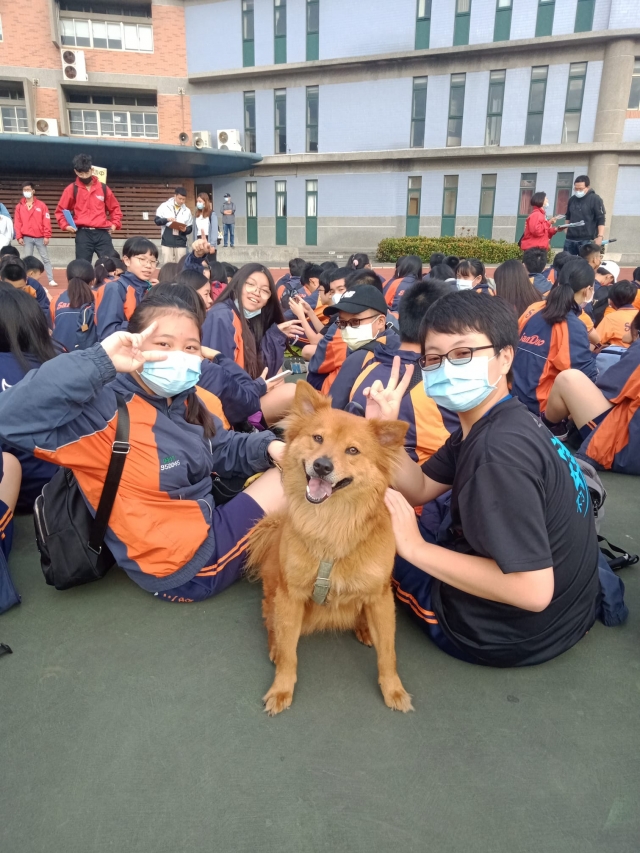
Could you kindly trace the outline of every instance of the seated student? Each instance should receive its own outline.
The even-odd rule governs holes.
[[[398,599],[438,647],[463,661],[497,667],[534,665],[557,657],[582,639],[595,621],[599,595],[598,544],[587,485],[574,458],[509,392],[509,377],[518,340],[516,317],[511,306],[496,297],[465,292],[447,294],[430,307],[424,318],[422,372],[426,392],[435,402],[459,413],[461,427],[421,468],[404,455],[386,497],[398,551],[393,581]],[[367,416],[397,420],[401,399],[410,381],[410,368],[399,384],[397,367],[387,388],[376,382],[368,392]],[[451,488],[450,515],[430,544],[420,533],[413,508],[433,501]]]
[[[602,261],[595,275],[594,298],[589,311],[595,324],[598,325],[606,314],[612,310],[609,305],[609,296],[611,288],[617,281],[620,273],[619,265],[611,261]]]
[[[386,387],[391,376],[395,357],[399,357],[402,372],[407,365],[414,365],[414,373],[400,404],[398,419],[410,424],[405,439],[405,450],[412,460],[422,465],[446,440],[450,433],[459,428],[459,420],[455,413],[440,410],[433,400],[426,395],[417,363],[421,353],[420,327],[426,311],[436,300],[450,291],[444,284],[421,281],[401,297],[399,311],[400,345],[378,343],[372,353],[367,353],[361,372],[354,382],[350,393],[349,402],[357,404],[364,410],[366,406],[365,388],[379,381]]]
[[[332,408],[344,409],[349,401],[353,385],[362,370],[364,363],[370,358],[378,343],[386,344],[392,349],[397,349],[400,342],[398,337],[391,329],[387,329],[387,307],[383,296],[379,289],[371,285],[363,285],[347,291],[336,305],[332,305],[325,310],[328,317],[336,317],[336,325],[347,348],[345,358],[331,387]]]
[[[433,270],[435,266],[440,265],[445,263],[446,255],[441,252],[435,252],[430,255],[429,264],[430,270]]]
[[[551,288],[551,284],[544,272],[547,260],[547,253],[543,248],[535,247],[526,250],[523,254],[522,262],[526,268],[529,274],[531,282],[536,289],[541,294],[546,295]]]
[[[211,294],[211,285],[209,279],[203,274],[194,269],[183,269],[178,275],[175,280],[177,284],[185,285],[195,291],[202,300],[206,311],[214,304]]]
[[[13,537],[13,515],[18,498],[21,481],[21,465],[14,454],[0,452],[0,572],[3,567],[8,570],[7,562],[12,545]]]
[[[129,319],[130,332],[118,332],[88,350],[64,354],[44,364],[0,396],[0,441],[73,470],[89,508],[95,511],[104,482],[117,420],[116,391],[124,397],[130,417],[130,448],[105,539],[119,566],[141,587],[165,601],[199,601],[218,593],[240,577],[249,530],[264,514],[284,507],[280,471],[267,469],[282,456],[284,445],[270,432],[243,434],[226,431],[201,403],[194,390],[200,375],[201,352],[199,320],[186,303],[169,295],[149,294]],[[214,506],[211,475],[249,477],[258,472],[267,472],[223,507]]]
[[[437,282],[435,281],[445,282],[450,285],[450,290],[457,290],[456,278],[454,269],[443,263],[435,266],[431,268],[428,275],[422,280],[427,280],[431,282]]]
[[[369,257],[366,253],[354,253],[349,258],[346,265],[348,268],[359,271],[366,268],[371,269],[372,267]]]
[[[496,295],[504,299],[514,307],[522,325],[534,313],[543,308],[546,303],[541,297],[540,293],[533,285],[522,262],[517,259],[510,259],[499,265],[494,272],[494,277],[496,288]]]
[[[40,259],[34,256],[25,256],[23,259],[26,269],[27,274],[27,278],[32,278],[39,282],[40,282],[40,277],[45,271],[44,265]]]
[[[398,261],[396,272],[396,277],[385,285],[383,291],[386,303],[391,311],[397,314],[398,307],[400,299],[404,292],[414,285],[416,282],[422,278],[422,259],[415,255],[407,255]]]
[[[320,280],[324,271],[318,264],[307,263],[300,278],[302,287],[298,293],[292,295],[289,300],[289,309],[283,313],[285,320],[297,319],[306,331],[300,340],[299,345],[304,347],[308,344],[317,344],[322,334],[326,321],[323,313],[326,306],[320,297],[324,293],[324,289],[320,287]],[[300,307],[295,308],[294,302]]]
[[[545,275],[552,286],[557,283],[560,271],[565,263],[569,260],[575,257],[575,256],[563,250],[554,255],[552,263],[550,267],[543,271],[543,275]]]
[[[158,275],[158,284],[171,284],[175,283],[179,274],[185,269],[184,264],[181,271],[179,262],[168,262],[163,264]]]
[[[301,258],[294,258],[289,261],[289,274],[282,277],[276,285],[277,295],[284,311],[288,308],[289,300],[292,295],[296,294],[302,290],[301,277],[307,264],[305,260]]]
[[[479,259],[473,258],[461,260],[456,268],[455,274],[456,280],[456,285],[458,290],[472,289],[477,292],[481,292],[493,296],[494,292],[490,287],[486,277],[485,265]]]
[[[131,237],[125,243],[122,250],[123,259],[128,271],[115,280],[107,284],[102,291],[101,299],[96,305],[96,321],[98,332],[98,339],[102,340],[117,331],[127,331],[128,322],[136,308],[151,285],[151,281],[157,267],[158,249],[154,243],[143,237]]]
[[[46,290],[37,279],[29,277],[24,262],[20,259],[19,254],[13,246],[5,246],[0,252],[0,278],[10,283],[15,287],[26,292],[36,300],[48,322],[49,316],[50,298]]]
[[[455,270],[461,260],[458,256],[450,255],[445,257],[443,263],[447,266],[454,270]]]
[[[594,271],[598,270],[601,265],[602,261],[603,247],[596,243],[586,243],[581,246],[578,253],[580,257],[587,261]]]
[[[223,265],[226,275],[226,280],[228,285],[230,283],[233,277],[238,271],[239,268],[236,266],[227,262],[222,262],[222,267]]]
[[[4,283],[0,283],[0,395],[19,382],[30,371],[58,355],[50,336],[48,328],[41,311],[31,296]],[[0,451],[14,452],[22,468],[22,482],[18,483],[20,491],[17,507],[21,510],[32,510],[35,499],[57,471],[57,466],[47,461],[36,459],[30,451],[12,450],[0,437]],[[0,511],[0,535],[1,539],[3,513]],[[34,400],[29,405],[29,411],[33,412]]]
[[[95,294],[94,290],[95,278],[95,271],[90,262],[82,259],[76,259],[68,264],[66,271],[67,289],[55,297],[50,306],[53,338],[69,352],[78,349],[85,349],[97,343],[97,328],[95,322]]]
[[[625,333],[629,332],[632,322],[639,310],[633,305],[638,295],[638,288],[636,284],[627,280],[622,280],[617,282],[611,287],[608,299],[610,307],[614,310],[610,313],[606,313],[602,321],[598,324],[597,329],[602,345],[628,346],[624,339]]]
[[[581,434],[582,442],[578,455],[601,470],[610,470],[618,473],[640,475],[640,340],[638,336],[640,329],[640,315],[636,315],[632,323],[631,334],[634,341],[618,362],[610,367],[600,376],[596,385],[580,371],[566,370],[558,375],[549,396],[543,420],[552,431],[557,431],[567,418],[571,418]]]
[[[579,369],[594,381],[597,374],[596,358],[590,348],[587,329],[579,317],[581,307],[591,295],[594,279],[593,269],[582,259],[575,258],[562,268],[558,285],[550,291],[545,307],[531,316],[521,329],[520,340],[513,364],[513,394],[536,415],[545,409],[548,396],[555,378],[561,371],[571,368]]]

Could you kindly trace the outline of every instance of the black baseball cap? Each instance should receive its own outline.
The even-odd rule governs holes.
[[[383,295],[377,288],[371,285],[362,285],[343,293],[338,303],[327,307],[323,313],[327,316],[331,316],[341,312],[352,314],[357,314],[369,309],[373,310],[386,317],[388,308]]]

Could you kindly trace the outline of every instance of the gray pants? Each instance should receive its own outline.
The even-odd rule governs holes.
[[[35,249],[37,249],[45,269],[48,281],[52,281],[54,279],[52,266],[48,254],[47,248],[44,244],[44,238],[40,237],[32,237],[24,235],[23,237],[25,252],[25,256],[30,256],[35,255]]]

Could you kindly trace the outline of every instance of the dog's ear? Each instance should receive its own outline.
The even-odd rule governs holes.
[[[307,382],[303,381],[298,381],[296,385],[296,390],[291,412],[306,417],[323,409],[331,408],[331,403],[329,399],[318,392]]]
[[[375,419],[366,421],[368,424],[381,446],[386,449],[395,450],[399,449],[404,446],[404,439],[409,426],[406,422],[398,421],[386,421]]]

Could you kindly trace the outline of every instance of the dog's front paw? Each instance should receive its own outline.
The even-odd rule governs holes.
[[[357,624],[354,630],[357,640],[364,645],[369,647],[373,646],[373,641],[368,626],[366,622],[362,624]]]
[[[272,687],[263,698],[266,713],[271,717],[287,709],[291,706],[293,697],[293,690],[277,690]]]
[[[411,696],[403,687],[399,678],[398,678],[388,685],[380,684],[385,703],[390,709],[405,712],[414,710],[411,700]]]

